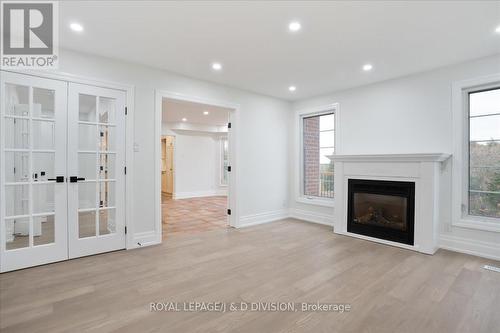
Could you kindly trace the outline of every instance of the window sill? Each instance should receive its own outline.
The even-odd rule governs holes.
[[[467,216],[462,218],[456,222],[452,223],[452,226],[485,231],[494,232],[500,232],[500,219],[490,218],[484,218],[472,216]]]
[[[329,199],[314,197],[309,197],[301,196],[296,199],[297,202],[307,204],[313,205],[333,208],[334,206],[334,199]]]

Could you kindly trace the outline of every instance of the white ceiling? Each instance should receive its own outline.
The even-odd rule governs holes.
[[[164,98],[162,102],[162,122],[183,122],[182,117],[187,119],[186,123],[193,124],[198,124],[218,126],[225,126],[228,122],[230,109],[208,105],[204,104],[172,99]],[[204,111],[209,111],[208,115],[203,114]]]
[[[192,77],[219,83],[285,99],[293,100],[388,79],[481,57],[500,53],[500,35],[493,32],[500,23],[500,1],[359,1],[355,2],[275,1],[271,2],[229,1],[176,2],[124,1],[66,1],[60,3],[60,41],[62,47],[94,54],[111,57],[165,69]],[[288,24],[293,19],[302,23],[302,30],[293,34],[288,31]],[[74,21],[81,23],[85,30],[78,35],[67,27]],[[222,62],[223,70],[215,73],[209,65],[214,61]],[[374,64],[373,72],[365,73],[360,67],[367,62]],[[288,85],[296,85],[296,93],[288,92]]]

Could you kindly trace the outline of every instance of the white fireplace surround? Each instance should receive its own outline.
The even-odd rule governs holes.
[[[440,185],[443,172],[443,165],[451,155],[444,153],[430,153],[428,154],[396,154],[364,155],[334,155],[335,178],[334,189],[336,203],[335,208],[334,231],[335,233],[405,248],[428,254],[433,254],[437,251],[439,239],[438,232],[439,225],[440,193]],[[415,211],[414,246],[347,232],[347,189],[348,179],[359,179],[415,182]]]

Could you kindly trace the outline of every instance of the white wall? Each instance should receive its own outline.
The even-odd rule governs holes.
[[[227,187],[220,187],[220,180],[221,165],[220,160],[220,134],[216,134],[207,132],[183,131],[172,130],[168,123],[162,123],[162,135],[170,135],[175,136],[174,153],[174,198],[183,198],[216,195],[227,195]]]
[[[139,148],[134,157],[134,184],[135,200],[141,204],[134,204],[135,214],[135,233],[144,233],[154,230],[154,194],[155,189],[154,170],[155,163],[154,152],[154,117],[155,89],[165,90],[206,99],[222,100],[240,105],[238,120],[234,123],[238,128],[237,154],[239,169],[237,174],[239,210],[240,218],[287,209],[288,201],[288,158],[287,141],[290,104],[280,100],[186,77],[165,71],[106,58],[88,55],[61,49],[59,71],[76,75],[135,85],[135,112],[134,117],[135,125],[134,140]]]
[[[300,110],[333,103],[340,103],[340,119],[339,132],[340,140],[337,144],[337,154],[380,154],[403,153],[452,153],[452,130],[451,87],[453,82],[492,74],[500,72],[500,56],[494,56],[419,74],[329,94],[293,103],[293,110]],[[446,168],[445,192],[442,198],[441,224],[440,228],[442,237],[449,239],[461,250],[473,243],[483,245],[484,250],[500,251],[500,233],[489,232],[455,227],[451,225],[451,161]],[[329,214],[333,212],[332,208],[320,207],[296,203],[296,189],[291,194],[289,207],[314,214]],[[298,174],[294,157],[291,157],[290,183],[295,184]],[[290,156],[296,156],[298,147],[291,147]],[[295,140],[297,134],[293,129],[289,140]],[[294,129],[293,114],[290,120],[290,128]]]

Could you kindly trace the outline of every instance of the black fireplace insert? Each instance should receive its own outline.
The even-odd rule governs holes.
[[[410,245],[414,245],[415,190],[415,182],[350,179],[348,181],[348,218],[347,231],[353,233],[401,243]]]

